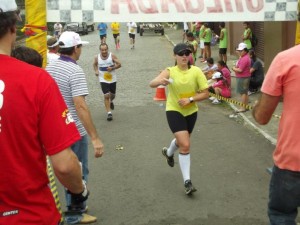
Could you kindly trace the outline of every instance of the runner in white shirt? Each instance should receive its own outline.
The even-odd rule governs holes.
[[[58,39],[62,32],[62,25],[58,22],[54,24],[54,36]]]
[[[135,37],[137,26],[135,22],[131,22],[127,23],[128,30],[130,41],[131,49],[134,49],[135,39]]]
[[[93,66],[95,73],[95,74],[99,79],[102,91],[104,95],[104,100],[105,108],[107,112],[107,120],[112,122],[113,118],[111,110],[114,110],[114,105],[113,101],[116,95],[116,91],[117,77],[115,71],[115,70],[120,68],[121,64],[117,57],[113,54],[114,53],[109,52],[108,46],[106,43],[102,43],[99,48],[100,52],[100,54],[95,55],[94,60]]]

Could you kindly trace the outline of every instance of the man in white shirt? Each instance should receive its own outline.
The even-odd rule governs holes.
[[[131,22],[127,23],[128,30],[130,41],[131,49],[134,49],[135,39],[135,37],[137,26],[135,22]]]
[[[52,37],[48,39],[47,42],[48,51],[47,52],[47,64],[49,64],[54,61],[58,59],[59,57],[58,51],[59,49],[59,44],[58,40],[54,37]]]
[[[54,36],[58,39],[62,32],[62,25],[58,22],[54,24]]]

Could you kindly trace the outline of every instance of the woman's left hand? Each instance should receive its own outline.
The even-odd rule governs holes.
[[[186,106],[186,105],[190,104],[190,102],[189,98],[181,98],[183,99],[179,99],[178,104],[182,107]]]

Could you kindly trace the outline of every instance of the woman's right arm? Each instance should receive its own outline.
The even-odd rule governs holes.
[[[161,71],[159,75],[151,81],[149,85],[151,88],[155,88],[159,86],[159,85],[163,85],[165,86],[169,84],[170,82],[168,81],[170,74],[169,70],[165,69],[166,70]]]

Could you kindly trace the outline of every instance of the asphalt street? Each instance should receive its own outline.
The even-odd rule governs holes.
[[[167,125],[164,108],[166,103],[152,101],[156,90],[149,87],[149,82],[163,69],[174,64],[172,52],[173,47],[165,36],[153,33],[145,34],[142,38],[137,34],[135,49],[131,51],[125,24],[122,24],[121,39],[121,49],[115,50],[112,35],[109,30],[107,42],[111,50],[121,61],[123,67],[116,71],[118,76],[117,91],[117,96],[115,100],[114,120],[109,123],[106,119],[106,113],[104,108],[103,97],[98,81],[94,73],[92,66],[94,56],[99,53],[98,48],[100,42],[97,30],[81,37],[91,43],[83,47],[81,58],[78,63],[82,66],[86,74],[90,93],[87,99],[96,126],[105,146],[105,153],[103,157],[98,159],[94,159],[91,145],[89,158],[90,168],[90,174],[88,186],[91,192],[88,204],[90,214],[98,217],[97,225],[264,225],[268,223],[267,213],[268,189],[270,175],[265,171],[272,163],[271,156],[274,146],[260,134],[250,127],[246,126],[241,118],[233,119],[228,117],[233,110],[226,104],[214,105],[208,100],[199,103],[198,119],[191,140],[191,174],[192,182],[198,190],[192,197],[185,196],[182,176],[179,167],[177,153],[175,157],[175,167],[170,169],[161,153],[162,147],[167,146],[173,137]],[[64,200],[62,188],[59,184],[60,196],[64,209]]]

